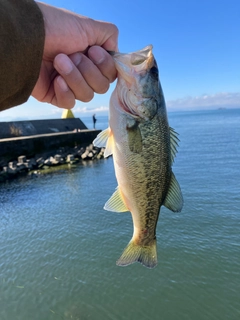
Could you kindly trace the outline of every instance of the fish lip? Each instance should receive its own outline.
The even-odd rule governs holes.
[[[140,49],[140,50],[128,53],[123,53],[111,51],[109,51],[107,52],[115,58],[119,57],[120,56],[127,56],[135,54],[139,54],[147,56],[145,57],[147,58],[150,54],[152,51],[153,47],[151,44],[147,46],[142,49]]]
[[[119,73],[123,76],[123,73],[126,77],[126,73],[132,74],[133,70],[138,73],[139,72],[147,71],[149,68],[149,61],[153,61],[152,60],[153,55],[152,52],[153,45],[149,45],[138,51],[129,53],[122,53],[118,52],[112,53],[113,58],[117,69]]]

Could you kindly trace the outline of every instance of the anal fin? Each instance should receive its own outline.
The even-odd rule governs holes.
[[[129,210],[126,206],[122,198],[120,191],[118,186],[116,190],[110,198],[106,203],[104,207],[104,209],[108,211],[121,212],[129,211]]]

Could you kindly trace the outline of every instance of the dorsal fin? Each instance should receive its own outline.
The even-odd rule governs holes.
[[[170,138],[171,154],[171,164],[173,164],[175,156],[176,156],[178,144],[179,141],[178,134],[174,129],[170,127]]]

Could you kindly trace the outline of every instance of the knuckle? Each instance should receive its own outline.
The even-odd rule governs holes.
[[[114,24],[115,28],[115,33],[118,37],[119,33],[119,30],[117,26],[115,25]]]
[[[110,23],[113,30],[113,33],[117,35],[119,35],[119,29],[118,28],[115,24],[111,23]]]

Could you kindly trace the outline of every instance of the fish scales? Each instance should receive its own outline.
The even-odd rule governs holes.
[[[143,149],[141,155],[140,154],[141,159],[133,154],[127,157],[126,162],[128,161],[128,169],[127,174],[129,178],[131,176],[134,181],[133,196],[136,200],[137,211],[140,216],[140,224],[142,230],[148,233],[143,233],[141,241],[146,242],[145,236],[154,238],[158,215],[160,207],[163,203],[168,186],[169,178],[168,179],[170,166],[166,164],[170,164],[169,154],[166,149],[167,149],[161,138],[168,140],[168,135],[160,131],[158,135],[159,128],[163,128],[163,126],[159,126],[158,114],[152,121],[156,122],[156,130],[150,130],[149,122],[139,125],[143,139]],[[141,163],[142,165],[140,173],[137,171]],[[156,154],[156,149],[160,151]],[[154,126],[152,122],[151,124],[152,128]],[[136,221],[134,225],[138,225]]]
[[[163,205],[175,212],[181,211],[183,204],[183,197],[178,183],[172,171],[172,163],[175,156],[178,138],[174,130],[169,127],[164,99],[161,86],[159,81],[157,65],[152,53],[152,45],[137,52],[128,54],[115,53],[113,57],[118,71],[118,82],[110,100],[109,121],[109,128],[103,132],[94,140],[94,144],[101,147],[106,145],[105,156],[113,155],[114,164],[118,187],[112,196],[105,205],[106,210],[119,212],[130,211],[133,219],[133,236],[116,265],[125,266],[138,261],[150,269],[157,265],[156,228],[161,206]]]

